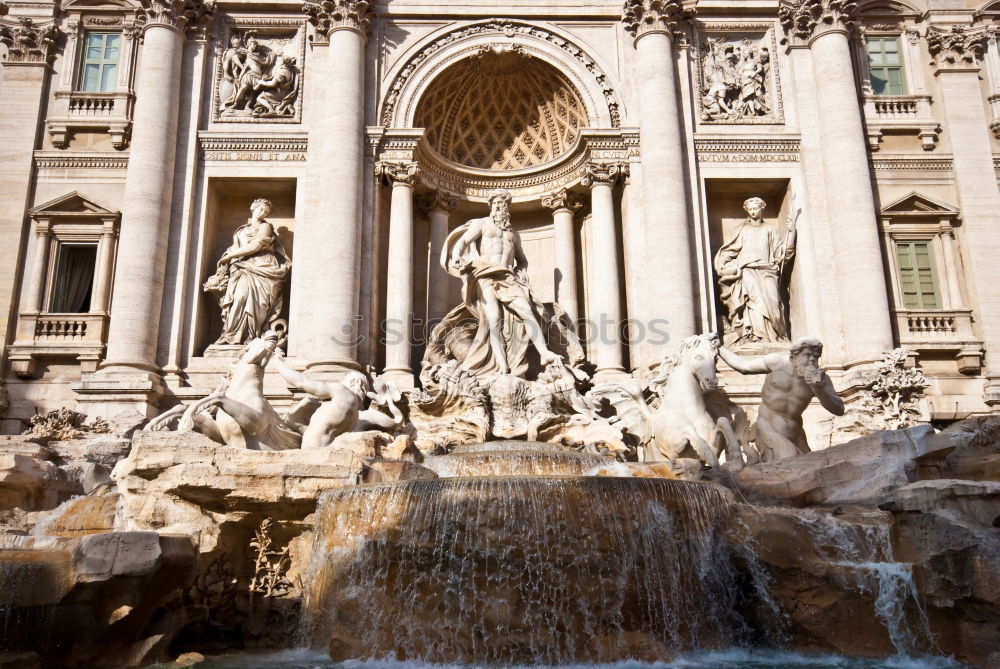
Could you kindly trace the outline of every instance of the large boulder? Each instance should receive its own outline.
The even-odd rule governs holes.
[[[878,432],[836,446],[772,463],[748,466],[733,474],[732,483],[745,495],[753,499],[778,501],[796,506],[850,504],[876,505],[895,489],[916,479],[917,473],[917,459],[939,452],[948,452],[953,446],[936,438],[931,425],[919,425],[908,429]]]

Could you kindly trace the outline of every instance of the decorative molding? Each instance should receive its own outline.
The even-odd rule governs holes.
[[[302,162],[307,160],[308,139],[304,136],[284,136],[280,135],[260,136],[236,136],[229,134],[221,134],[199,133],[199,160],[210,162],[224,161],[277,162]]]
[[[126,170],[128,163],[128,155],[119,153],[106,153],[88,152],[75,154],[60,150],[58,151],[35,151],[34,156],[34,161],[37,169],[95,169]]]
[[[138,13],[143,32],[150,27],[158,25],[176,29],[187,35],[206,26],[212,17],[214,8],[201,0],[138,0],[141,6]]]
[[[506,39],[512,39],[518,36],[529,36],[543,41],[561,50],[578,62],[591,74],[602,91],[611,121],[611,127],[618,128],[621,124],[621,104],[617,93],[604,73],[580,46],[561,36],[556,35],[541,27],[520,22],[494,19],[486,22],[458,28],[439,37],[422,49],[407,62],[393,81],[386,96],[380,118],[384,126],[402,125],[395,120],[397,108],[403,88],[424,63],[437,52],[450,45],[472,37],[495,34]]]
[[[850,31],[854,26],[853,15],[858,3],[854,0],[781,0],[778,10],[778,20],[786,35],[786,39],[781,42],[787,43],[789,36],[805,42],[811,38],[832,30]]]
[[[426,215],[436,210],[448,213],[452,211],[458,206],[459,200],[456,198],[440,191],[430,191],[417,197],[416,201],[418,209]]]
[[[925,157],[917,155],[913,156],[897,156],[873,157],[871,159],[873,168],[877,171],[919,171],[948,172],[953,169],[953,162],[951,156],[945,156]]]
[[[779,125],[784,124],[784,113],[781,80],[774,58],[777,51],[777,40],[773,22],[723,22],[703,23],[699,22],[695,31],[695,56],[691,59],[695,69],[695,75],[701,90],[698,100],[702,123],[712,125],[718,124]],[[727,116],[721,115],[714,117],[706,107],[710,104],[706,97],[711,91],[703,55],[710,39],[720,39],[727,42],[727,46],[736,46],[736,40],[755,38],[762,57],[767,60],[764,64],[763,81],[765,96],[770,104],[770,113],[757,115],[739,114]],[[732,43],[728,42],[726,38],[733,38]]]
[[[953,25],[948,31],[934,26],[927,27],[926,36],[929,51],[939,69],[946,69],[978,67],[986,47],[987,30],[982,28],[974,29],[963,26]]]
[[[363,0],[303,0],[302,10],[307,14],[307,20],[316,28],[316,33],[326,40],[330,34],[338,30],[346,29],[358,32],[364,36],[368,35],[371,23],[376,17],[374,3]]]
[[[684,27],[696,15],[695,2],[687,4],[679,0],[625,0],[622,16],[622,20],[627,31],[637,40],[646,34],[655,33],[665,34],[673,36],[683,31]]]
[[[749,139],[734,137],[732,138],[695,138],[694,143],[698,161],[702,163],[737,163],[760,162],[777,162],[781,163],[800,162],[800,143],[798,138],[780,139]]]
[[[398,162],[390,161],[378,161],[374,167],[376,178],[382,179],[386,183],[391,185],[398,184],[406,185],[412,187],[416,182],[420,175],[420,169],[417,162],[409,161],[402,161]]]
[[[591,187],[598,184],[613,186],[622,177],[627,176],[628,172],[628,165],[623,163],[587,162],[584,167],[584,174],[581,180],[582,185],[586,187]]]
[[[8,64],[35,64],[50,65],[55,55],[55,47],[59,32],[54,24],[40,25],[35,23],[33,19],[26,17],[18,17],[16,24],[11,25],[0,23],[0,44],[7,46],[8,50],[3,61]]]
[[[565,209],[574,212],[580,209],[583,205],[576,195],[565,188],[562,188],[541,198],[541,202],[542,206],[554,212]]]

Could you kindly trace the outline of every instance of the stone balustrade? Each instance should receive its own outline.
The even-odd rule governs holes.
[[[889,96],[867,94],[864,99],[864,107],[869,145],[872,150],[878,150],[883,134],[889,133],[902,134],[916,134],[920,137],[922,148],[929,151],[934,149],[940,133],[940,125],[931,112],[931,95],[911,95]]]
[[[103,354],[109,317],[103,313],[74,313],[68,314],[46,313],[20,313],[17,340],[10,350],[10,359],[13,372],[22,379],[34,376],[38,358],[71,357],[76,359],[84,372],[96,371],[99,360]]]
[[[979,373],[981,366],[983,343],[973,330],[972,309],[929,310],[897,309],[895,313],[897,329],[900,345],[908,350],[918,354],[953,354],[958,363],[959,370],[964,373]]]

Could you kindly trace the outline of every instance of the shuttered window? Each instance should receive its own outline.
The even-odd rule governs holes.
[[[866,42],[869,59],[870,80],[873,91],[877,95],[903,95],[907,94],[900,49],[900,42],[898,37],[869,37]]]
[[[896,241],[896,248],[900,277],[900,284],[904,306],[909,309],[941,309],[941,302],[939,298],[932,259],[931,241]]]

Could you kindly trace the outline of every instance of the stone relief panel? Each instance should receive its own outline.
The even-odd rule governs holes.
[[[279,19],[263,20],[230,19],[225,26],[217,46],[217,65],[214,83],[213,120],[217,122],[301,122],[302,72],[304,57],[304,31],[300,22]]]
[[[784,122],[779,78],[776,71],[776,42],[772,24],[731,24],[704,24],[695,34],[697,56],[693,59],[699,88],[698,96],[701,121],[705,123],[724,124],[776,124]]]

